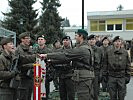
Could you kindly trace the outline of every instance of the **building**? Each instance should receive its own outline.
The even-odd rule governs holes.
[[[1,38],[6,37],[10,37],[14,39],[14,43],[16,46],[16,33],[12,31],[5,29],[1,27],[0,28],[0,40],[1,42]]]
[[[111,38],[115,38],[114,37],[119,35],[120,36],[125,40],[130,41],[133,37],[133,10],[124,10],[120,11],[105,11],[89,12],[87,14],[87,30],[89,34],[93,34],[103,36],[107,36]]]

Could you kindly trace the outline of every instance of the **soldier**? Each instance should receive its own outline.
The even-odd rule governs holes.
[[[55,40],[53,44],[53,51],[58,51],[56,50],[61,48],[61,42],[59,40]]]
[[[58,69],[60,68],[55,68],[55,65],[54,68],[54,76],[53,81],[55,89],[55,91],[59,91],[59,70]],[[61,48],[61,42],[59,40],[55,40],[53,44],[53,50],[51,51],[55,52],[59,51]]]
[[[104,37],[102,40],[103,45],[99,48],[102,50],[102,59],[101,72],[102,76],[101,76],[102,90],[103,92],[107,92],[107,68],[106,64],[107,60],[106,56],[105,56],[107,52],[110,48],[109,44],[110,42],[108,37]]]
[[[126,50],[122,48],[121,47],[122,41],[120,37],[121,36],[116,36],[113,40],[113,47],[111,49],[107,51],[107,58],[108,80],[108,87],[111,100],[124,100],[126,93],[126,84],[129,83],[130,79],[130,71],[131,73],[130,67],[130,63],[129,56]]]
[[[40,53],[38,54],[44,53],[42,54],[47,53],[53,52],[48,48],[46,47],[45,42],[46,44],[46,40],[44,36],[45,35],[41,35],[37,37],[37,41],[38,45],[37,47],[33,48],[33,53]],[[47,67],[46,70],[46,80],[45,84],[46,92],[46,98],[42,98],[42,100],[48,100],[48,96],[50,91],[50,81],[52,81],[53,77],[52,73],[50,72],[53,71],[50,67]]]
[[[131,41],[131,45],[130,52],[131,62],[133,62],[133,38]]]
[[[41,54],[40,57],[42,57],[50,59],[52,63],[54,60],[58,61],[58,60],[63,63],[64,62],[68,62],[72,61],[73,63],[74,71],[72,79],[74,80],[76,92],[78,97],[78,100],[94,100],[93,93],[93,84],[92,84],[94,77],[94,71],[92,65],[92,59],[91,55],[92,51],[90,47],[88,45],[86,39],[88,34],[85,30],[81,29],[78,29],[78,30],[75,35],[75,37],[77,44],[78,44],[76,48],[65,50],[67,51],[61,52],[51,53],[45,54]]]
[[[12,39],[8,38],[4,38],[1,42],[1,43],[3,50],[2,54],[0,56],[0,93],[1,91],[0,96],[0,100],[18,100],[17,92],[17,88],[15,89],[9,85],[12,83],[10,82],[12,78],[14,78],[19,81],[21,79],[18,76],[18,72],[13,70],[12,69],[15,60],[18,59],[18,63],[17,63],[18,65],[23,64],[30,63],[28,62],[33,62],[35,59],[36,55],[32,55],[31,57],[25,56],[23,56],[23,55],[19,57],[19,60],[15,55],[15,49]],[[7,94],[9,95],[6,95]]]
[[[101,65],[102,57],[102,53],[100,48],[96,46],[96,42],[95,35],[91,35],[87,38],[88,40],[88,45],[91,46],[92,49],[94,53],[94,66],[93,64],[94,68],[95,77],[94,80],[94,100],[98,100],[99,91],[100,85],[100,75]]]
[[[0,92],[1,92],[0,96],[0,100],[17,100],[15,93],[16,90],[9,87],[9,86],[11,79],[17,75],[18,74],[14,72],[16,71],[10,71],[12,62],[15,57],[13,53],[14,53],[14,46],[12,40],[10,38],[6,38],[2,40],[1,39],[1,43],[3,50],[4,48],[3,52],[0,56]],[[8,93],[7,92],[11,93],[10,97],[9,95],[5,95],[4,93]],[[2,94],[3,93],[3,96]]]
[[[75,96],[74,93],[75,95],[74,88],[74,83],[72,79],[71,80],[73,72],[72,68],[70,64],[71,64],[71,62],[67,62],[64,64],[58,64],[56,65],[55,63],[55,67],[58,69],[59,73],[59,87],[60,99],[63,100],[74,100]],[[69,49],[72,49],[72,45],[70,36],[65,36],[65,38],[64,36],[62,40],[63,46],[60,50],[57,51],[63,52]]]
[[[19,70],[21,71],[21,76],[20,74],[21,78],[21,82],[20,91],[20,97],[19,95],[20,99],[18,100],[31,100],[31,95],[33,91],[33,63],[29,63],[27,64],[23,64],[19,66]],[[20,33],[19,38],[21,41],[20,45],[17,47],[16,54],[23,55],[32,55],[32,49],[30,47],[30,43],[31,39],[29,33],[27,32],[25,32],[21,34]]]

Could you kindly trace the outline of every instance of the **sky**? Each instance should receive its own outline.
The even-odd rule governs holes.
[[[132,9],[133,11],[133,0],[84,0],[84,22],[86,26],[87,24],[87,12],[100,11],[116,11],[117,7],[121,4],[123,6],[123,10],[130,10]],[[65,18],[69,19],[71,27],[73,25],[81,26],[82,24],[82,0],[60,0],[61,5],[62,6],[58,8],[59,15],[63,18]],[[8,11],[9,11],[8,3],[7,1],[9,0],[0,0],[0,19],[3,19],[3,14],[2,16],[1,11],[5,12]],[[43,1],[42,0],[38,0],[38,2],[34,5],[35,9],[39,9],[40,12],[41,10],[41,6],[39,2],[39,1]]]

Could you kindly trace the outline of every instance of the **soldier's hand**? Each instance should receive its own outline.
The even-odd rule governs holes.
[[[41,54],[39,55],[40,59],[42,59],[43,60],[47,58],[47,54]]]

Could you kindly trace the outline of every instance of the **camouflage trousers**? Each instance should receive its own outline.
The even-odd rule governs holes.
[[[14,89],[8,88],[1,88],[0,86],[0,100],[17,100],[17,97],[16,92],[18,92]]]
[[[75,87],[78,99],[79,100],[94,100],[94,96],[93,85],[93,79],[86,79],[88,80],[84,80],[77,82],[75,82]]]
[[[123,76],[122,78],[118,77],[113,77],[109,76],[108,83],[108,87],[111,100],[124,100],[126,93],[126,88],[125,79]]]

